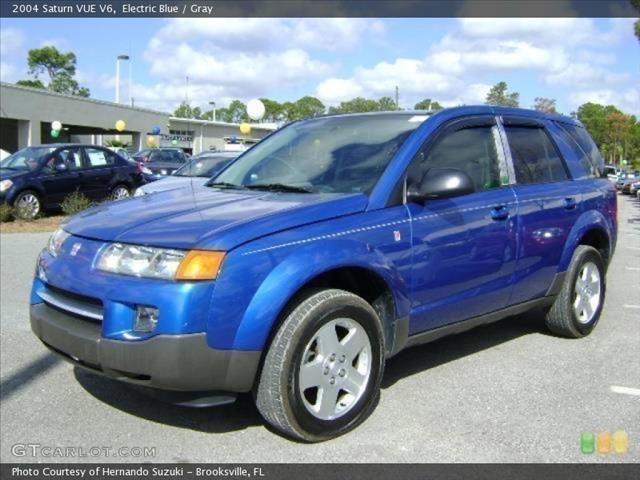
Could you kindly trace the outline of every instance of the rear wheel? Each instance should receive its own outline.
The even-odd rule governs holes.
[[[130,192],[127,186],[125,185],[120,184],[115,187],[114,188],[111,193],[110,198],[112,200],[121,200],[130,197]]]
[[[366,419],[376,406],[384,363],[384,349],[381,323],[374,309],[361,298],[343,290],[326,290],[310,295],[299,303],[281,325],[266,355],[256,395],[256,405],[266,421],[283,433],[302,440],[315,442],[333,438],[349,431]]]
[[[567,272],[563,287],[546,317],[546,323],[549,329],[556,334],[572,338],[579,338],[587,335],[593,330],[599,319],[605,298],[605,272],[604,263],[600,254],[594,247],[580,245],[574,252],[571,263]]]
[[[35,192],[28,190],[18,194],[13,205],[15,213],[18,218],[30,220],[36,218],[41,211],[41,203],[40,198]]]

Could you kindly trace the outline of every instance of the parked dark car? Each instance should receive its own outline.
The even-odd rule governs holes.
[[[620,185],[619,189],[622,194],[630,194],[631,192],[631,184],[637,182],[639,178],[633,175],[628,175],[625,179],[620,182]]]
[[[198,185],[203,185],[220,172],[233,160],[238,157],[239,152],[204,152],[190,158],[185,164],[173,173],[173,175],[164,177],[159,180],[148,183],[138,188],[135,192],[135,196],[139,196],[156,192],[176,189],[192,185],[195,179]]]
[[[140,151],[133,156],[133,160],[143,163],[145,167],[149,169],[155,177],[148,180],[154,180],[168,175],[172,175],[175,171],[185,164],[187,160],[185,154],[181,149],[175,148],[157,148],[155,149],[149,149]]]
[[[126,160],[109,149],[92,145],[68,144],[51,144],[25,148],[8,157],[0,163],[0,203],[7,203],[15,208],[18,216],[25,218],[34,218],[44,210],[59,207],[64,198],[75,191],[82,193],[92,200],[100,201],[106,198],[117,199],[126,198],[143,183],[141,168],[137,163]]]

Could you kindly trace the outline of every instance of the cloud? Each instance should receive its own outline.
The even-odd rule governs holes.
[[[573,110],[584,103],[591,102],[607,105],[614,105],[624,112],[637,115],[640,114],[640,91],[636,88],[629,88],[624,90],[598,89],[578,92],[570,95],[569,100]]]
[[[407,107],[423,98],[435,99],[446,105],[483,103],[490,86],[510,74],[523,71],[532,80],[542,80],[546,85],[579,87],[589,92],[606,87],[631,85],[633,80],[629,74],[615,73],[615,60],[610,47],[617,42],[630,41],[619,30],[624,27],[631,31],[631,24],[627,21],[610,21],[607,28],[599,28],[592,19],[578,18],[460,18],[455,28],[425,50],[423,57],[401,58],[380,62],[369,68],[357,68],[348,76],[331,77],[319,83],[315,91],[320,99],[330,104],[338,103],[356,92],[360,95],[376,97],[392,94],[395,85],[400,86],[401,106]],[[512,88],[518,91],[518,85],[512,84]],[[633,105],[633,101],[627,100],[627,105]]]
[[[4,58],[13,55],[18,51],[22,49],[26,37],[23,31],[12,27],[0,28],[0,55]]]
[[[348,51],[357,47],[364,37],[382,39],[385,33],[384,24],[378,20],[334,18],[318,19],[217,19],[171,19],[151,39],[144,54],[150,73],[157,81],[153,86],[134,88],[135,96],[141,102],[156,105],[158,100],[174,106],[185,98],[186,76],[189,76],[189,99],[195,105],[206,105],[214,98],[219,105],[224,105],[223,99],[239,98],[246,100],[253,97],[270,95],[273,90],[285,87],[296,87],[328,77],[337,69],[337,64],[318,58],[320,52]]]

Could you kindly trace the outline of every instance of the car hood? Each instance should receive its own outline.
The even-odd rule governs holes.
[[[307,224],[364,211],[369,199],[365,194],[305,194],[216,189],[194,185],[194,187],[171,190],[104,204],[87,210],[71,218],[63,228],[71,234],[92,239],[170,248],[184,249],[197,248],[227,251],[247,242],[270,234]]]
[[[192,184],[196,186],[202,185],[209,181],[209,177],[195,177],[173,176],[168,176],[156,181],[144,185],[141,189],[147,194],[179,188],[190,187]]]

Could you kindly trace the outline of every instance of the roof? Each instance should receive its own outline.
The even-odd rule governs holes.
[[[511,115],[522,116],[532,118],[552,120],[579,125],[579,121],[573,118],[567,116],[528,109],[487,105],[467,105],[465,106],[451,107],[438,110],[406,110],[375,112],[349,113],[330,114],[315,118],[334,117],[378,116],[407,115],[405,116],[415,115],[433,115],[446,112],[450,114],[458,113],[460,115],[474,114]]]

